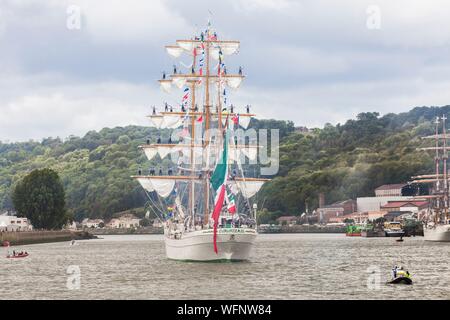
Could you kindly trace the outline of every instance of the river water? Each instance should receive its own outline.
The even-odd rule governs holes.
[[[422,237],[406,238],[402,244],[391,238],[350,238],[340,234],[264,234],[259,236],[250,261],[231,263],[201,263],[172,261],[165,258],[163,238],[159,235],[135,235],[105,236],[96,240],[78,241],[75,246],[70,246],[68,242],[22,246],[18,249],[28,251],[30,256],[23,259],[6,259],[4,248],[0,260],[0,299],[450,299],[450,243],[424,242]],[[413,286],[385,284],[394,264],[401,264],[411,272],[414,282]]]

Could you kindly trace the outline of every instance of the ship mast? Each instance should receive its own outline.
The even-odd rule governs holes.
[[[435,151],[435,174],[430,174],[415,176],[411,177],[415,179],[409,183],[434,183],[434,190],[433,195],[427,196],[420,196],[420,198],[428,198],[433,199],[435,215],[434,216],[434,223],[438,223],[444,219],[448,222],[449,208],[449,186],[448,167],[448,149],[447,145],[446,122],[447,118],[444,114],[440,119],[439,115],[435,120],[435,134],[432,136],[423,137],[423,139],[429,139],[433,138],[435,141],[435,147],[431,147],[419,148],[419,150],[431,150]],[[439,134],[440,122],[442,119],[442,134]],[[442,174],[440,171],[440,162],[442,158]],[[441,147],[440,140],[444,140]]]
[[[191,151],[190,149],[191,176],[194,177],[195,173],[195,156],[194,152],[195,138],[195,117],[191,117]],[[191,216],[191,225],[195,225],[195,184],[194,180],[191,180],[189,190],[190,194],[189,199],[189,204]],[[195,81],[191,81],[192,98],[191,99],[191,112],[194,113],[195,111],[195,85],[196,87]],[[194,54],[193,63],[193,68],[195,65],[196,58]]]
[[[444,190],[444,211],[445,221],[448,221],[448,197],[449,193],[448,186],[448,177],[447,166],[448,154],[447,149],[446,128],[446,120],[447,118],[444,114],[441,119],[442,119],[443,131],[443,168]]]
[[[440,120],[439,116],[437,116],[435,122],[436,127],[435,130],[435,146],[436,150],[435,159],[436,181],[435,186],[436,194],[440,194],[440,170],[439,141],[439,128]],[[436,203],[436,208],[435,206],[436,211],[435,220],[439,214],[441,205],[439,196],[435,199]]]
[[[211,115],[210,108],[210,95],[209,91],[210,79],[210,46],[209,42],[208,42],[206,46],[206,72],[205,95],[205,133],[203,147],[204,152],[209,144],[209,139],[210,119]],[[209,172],[206,172],[204,179],[205,179],[204,188],[204,209],[203,224],[208,226],[209,220],[209,193],[210,189],[209,178]],[[208,25],[206,37],[207,42],[210,38],[210,29]]]
[[[175,66],[173,74],[168,75],[164,73],[162,78],[159,82],[163,91],[169,93],[173,85],[179,88],[189,87],[191,102],[189,108],[184,94],[181,112],[166,109],[164,112],[156,113],[155,108],[149,117],[154,127],[160,129],[165,128],[174,129],[183,126],[190,134],[190,142],[184,140],[179,143],[161,143],[160,138],[157,143],[150,143],[140,146],[150,161],[158,154],[162,158],[166,157],[172,150],[181,151],[184,156],[190,154],[191,164],[185,167],[178,167],[183,171],[174,176],[170,171],[167,176],[160,174],[155,176],[155,169],[147,175],[133,176],[147,192],[155,192],[164,199],[170,196],[176,183],[181,182],[187,183],[187,204],[190,217],[190,227],[195,226],[196,222],[196,207],[203,202],[203,224],[208,227],[210,216],[210,175],[211,171],[210,160],[210,153],[214,153],[213,148],[219,148],[223,140],[222,108],[221,93],[225,86],[235,89],[239,87],[244,77],[240,68],[239,74],[228,74],[222,71],[221,59],[222,55],[231,55],[237,53],[240,45],[239,41],[229,40],[218,40],[216,33],[212,31],[208,22],[208,28],[203,32],[200,37],[196,36],[188,40],[176,40],[176,45],[166,46],[166,50],[172,57],[177,58],[184,53],[193,55],[191,72],[182,73],[177,71]],[[252,197],[268,179],[256,178],[234,177],[234,182],[241,191],[245,189],[245,198]],[[227,113],[227,117],[237,117],[240,126],[247,130],[251,117],[256,116],[250,113],[247,108],[247,112],[237,113],[233,110]],[[211,84],[217,85],[217,110],[212,110],[212,100],[214,100]],[[256,158],[258,147],[248,146],[246,156]],[[203,109],[198,111],[196,96],[203,92]],[[212,59],[219,60],[219,71],[216,75],[212,70]],[[216,128],[216,120],[219,133],[212,144],[210,130]],[[200,62],[201,72],[196,72],[197,54],[200,50],[202,56]],[[200,148],[203,156],[206,161],[206,166],[196,160]],[[237,151],[247,147],[247,146],[234,144],[230,146]],[[198,183],[202,184],[203,192],[194,189]],[[184,170],[190,171],[189,174],[183,174]],[[203,118],[201,124],[196,120]],[[247,152],[254,151],[252,156]]]

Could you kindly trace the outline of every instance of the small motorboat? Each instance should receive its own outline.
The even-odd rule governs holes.
[[[390,281],[387,282],[390,284],[404,284],[411,285],[412,283],[411,275],[410,275],[409,271],[406,270],[405,271],[403,267],[399,266],[400,267],[395,266],[392,271],[393,272],[392,277]]]
[[[30,254],[26,253],[22,253],[22,254],[11,255],[7,255],[6,259],[7,258],[11,259],[14,258],[24,258],[28,256]]]
[[[390,284],[402,284],[411,285],[412,283],[412,279],[408,277],[402,276],[400,276],[388,282]]]

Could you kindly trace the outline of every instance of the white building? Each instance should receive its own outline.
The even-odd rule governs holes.
[[[119,218],[114,218],[110,220],[106,226],[108,228],[113,228],[111,229],[120,228],[139,228],[141,219],[137,218],[133,215],[129,214],[125,214],[127,215],[124,215]]]
[[[77,223],[74,221],[70,222],[72,223],[69,222],[66,224],[64,228],[68,230],[76,231],[78,228]]]
[[[402,188],[406,186],[408,184],[402,183],[400,184],[389,184],[383,185],[375,189],[375,196],[378,197],[387,197],[398,196],[402,196]]]
[[[83,228],[100,228],[100,224],[104,224],[104,220],[100,219],[89,219],[87,218],[83,220],[81,224]]]
[[[399,196],[387,196],[383,197],[379,196],[377,197],[361,197],[357,198],[357,212],[359,212],[380,211],[380,208],[385,205],[390,201],[405,201],[411,197]]]
[[[20,218],[16,216],[0,215],[0,231],[30,231],[34,228],[33,227],[27,218],[20,217]]]

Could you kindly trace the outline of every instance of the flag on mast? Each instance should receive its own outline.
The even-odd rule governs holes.
[[[186,107],[188,105],[189,95],[190,90],[189,87],[186,87],[183,92],[182,103],[183,106]]]
[[[223,145],[223,151],[220,159],[210,179],[211,184],[216,193],[214,210],[212,216],[214,223],[214,234],[213,238],[214,244],[214,251],[218,254],[217,243],[217,229],[220,215],[225,200],[226,190],[226,186],[228,175],[228,165],[227,161],[228,157],[228,130],[227,130],[224,138]]]
[[[227,191],[227,209],[229,213],[233,214],[237,213],[236,212],[235,198],[233,193]]]

